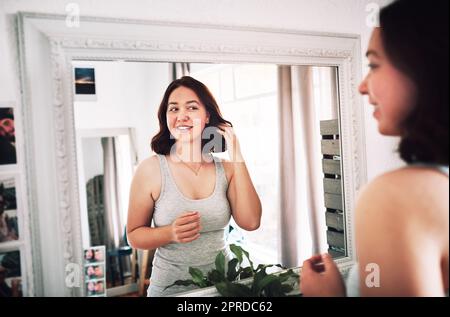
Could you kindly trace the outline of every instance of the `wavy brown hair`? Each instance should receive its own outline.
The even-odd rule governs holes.
[[[152,150],[158,154],[165,155],[169,154],[172,147],[175,143],[175,139],[171,138],[171,135],[167,125],[167,112],[169,97],[174,90],[180,87],[185,87],[191,89],[197,95],[201,102],[205,107],[209,115],[209,122],[205,128],[212,126],[218,126],[221,124],[227,124],[232,127],[231,123],[223,118],[218,105],[213,95],[205,85],[199,81],[189,76],[185,76],[172,82],[166,90],[158,110],[158,116],[160,131],[152,138],[151,145]],[[202,149],[211,139],[202,137]]]
[[[383,45],[388,57],[394,66],[412,80],[417,88],[418,96],[413,110],[403,123],[403,131],[399,148],[401,158],[408,163],[418,162],[448,165],[449,161],[449,6],[449,0],[422,1],[418,0],[397,0],[390,5],[382,9],[380,13],[380,28]]]

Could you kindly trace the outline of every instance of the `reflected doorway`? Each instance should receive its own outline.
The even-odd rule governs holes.
[[[84,249],[105,246],[106,282],[106,296],[117,296],[137,291],[137,253],[128,244],[126,234],[126,222],[129,190],[135,165],[137,160],[133,144],[132,130],[127,128],[110,129],[77,130],[78,159],[83,245]],[[85,275],[85,283],[89,283],[91,276]]]

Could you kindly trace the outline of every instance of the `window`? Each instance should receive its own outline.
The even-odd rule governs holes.
[[[247,250],[255,264],[264,263],[279,263],[279,153],[278,98],[277,65],[248,64],[244,65],[191,64],[191,76],[201,81],[210,89],[217,101],[224,118],[232,122],[235,131],[239,139],[242,151],[251,177],[262,204],[262,216],[260,229],[252,232],[248,232],[241,229],[230,234],[229,241],[241,241],[243,248]],[[218,156],[229,159],[228,153],[224,153]],[[236,227],[236,223],[232,222],[231,226]]]

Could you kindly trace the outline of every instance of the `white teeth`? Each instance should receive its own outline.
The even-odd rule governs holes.
[[[187,130],[193,128],[189,126],[180,126],[178,127],[177,128],[177,129],[182,130]]]

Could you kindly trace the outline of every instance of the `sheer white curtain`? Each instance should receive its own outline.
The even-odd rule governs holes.
[[[280,135],[281,139],[280,148],[280,200],[281,204],[280,209],[280,248],[281,264],[287,267],[294,267],[298,266],[298,238],[297,229],[298,217],[296,204],[297,200],[296,191],[297,186],[295,156],[295,151],[293,151],[294,141],[294,121],[291,79],[291,70],[290,66],[280,66],[278,74],[279,79],[280,129]]]
[[[108,250],[113,250],[125,244],[123,238],[124,236],[125,224],[122,216],[120,191],[121,187],[121,181],[118,167],[117,150],[118,152],[116,138],[112,137],[105,137],[101,139],[104,156],[104,190],[105,224],[107,228],[106,233],[107,236],[105,242]]]
[[[172,79],[172,81],[180,78],[184,76],[189,76],[190,74],[190,67],[189,63],[179,62],[176,63],[171,63],[170,66],[170,77],[168,77]]]
[[[323,200],[323,192],[320,147],[320,130],[317,104],[314,99],[314,85],[313,66],[279,66],[279,89],[281,140],[280,148],[281,188],[281,247],[281,261],[284,266],[291,267],[300,266],[304,260],[315,253],[326,251],[325,230],[325,212]],[[332,107],[336,105],[328,105]]]

